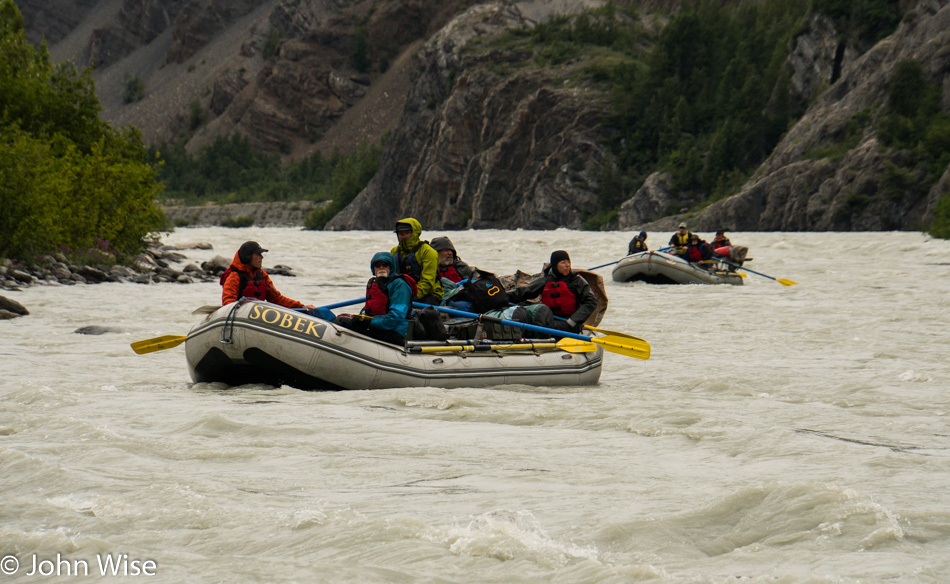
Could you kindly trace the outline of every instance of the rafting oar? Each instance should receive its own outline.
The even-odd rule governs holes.
[[[559,337],[566,337],[596,344],[611,352],[645,360],[650,358],[650,345],[645,341],[639,339],[610,335],[603,337],[589,337],[578,334],[500,318],[433,305],[435,309],[448,314],[476,319],[480,322],[488,322],[547,334]],[[415,308],[423,309],[430,305],[421,303],[412,303]]]
[[[328,310],[341,307],[349,306],[365,302],[366,298],[362,296],[361,298],[345,301],[339,302],[337,303],[319,307],[316,309],[326,309]]]
[[[557,348],[571,353],[592,352],[596,350],[596,345],[591,342],[585,342],[570,338],[562,338],[556,343],[546,342],[524,343],[511,343],[495,344],[427,346],[410,347],[408,352],[415,353],[466,352],[499,351],[507,351],[549,349]]]
[[[761,273],[731,262],[727,261],[723,259],[719,259],[721,262],[734,267],[740,269],[750,272],[754,274],[759,275],[778,282],[785,286],[797,285],[798,283],[787,279],[777,278]]]
[[[176,347],[185,341],[188,337],[184,336],[167,335],[131,343],[131,347],[136,354],[142,354],[154,352]]]
[[[365,302],[365,297],[362,298],[339,302],[334,304],[318,307],[315,309],[331,309],[353,305]],[[205,305],[194,310],[191,314],[195,315],[202,314],[210,314],[221,308],[221,306],[215,305]],[[296,308],[292,310],[303,311],[310,309],[297,309]]]
[[[621,260],[617,260],[609,263],[604,264],[590,268],[587,269],[587,271],[591,271],[604,267],[610,266],[616,264],[620,262],[624,258],[621,258]]]
[[[601,333],[601,334],[613,336],[617,336],[642,342],[646,344],[646,341],[637,337],[622,332],[614,331],[593,326],[589,325],[584,325],[585,329]],[[559,316],[554,318],[560,318]]]

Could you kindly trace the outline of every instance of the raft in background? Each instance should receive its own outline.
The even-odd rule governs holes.
[[[301,389],[320,390],[350,390],[429,386],[446,388],[494,386],[512,384],[543,386],[570,386],[593,385],[599,381],[603,360],[603,348],[585,352],[572,352],[552,347],[550,342],[540,341],[529,348],[464,352],[447,345],[445,352],[434,352],[429,342],[425,353],[413,353],[405,347],[384,343],[327,321],[272,304],[260,302],[238,302],[221,307],[192,328],[184,342],[190,375],[195,382],[221,382],[231,385],[262,383],[278,386],[285,384]]]
[[[647,251],[630,255],[619,261],[612,271],[612,279],[616,282],[629,282],[642,281],[653,284],[720,284],[743,285],[743,277],[738,273],[723,269],[712,272],[692,264],[677,256],[668,253],[657,251]]]

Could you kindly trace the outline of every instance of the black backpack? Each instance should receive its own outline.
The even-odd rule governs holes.
[[[463,300],[471,302],[473,312],[481,313],[506,307],[509,303],[507,292],[497,277],[492,273],[475,268],[468,281],[464,283],[462,292],[458,295]]]

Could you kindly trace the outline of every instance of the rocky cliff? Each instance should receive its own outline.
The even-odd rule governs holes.
[[[418,64],[401,122],[386,146],[378,173],[357,199],[327,225],[328,229],[381,229],[390,227],[397,216],[414,215],[428,228],[533,228],[579,227],[584,216],[595,213],[599,207],[594,192],[598,167],[604,162],[602,117],[608,109],[604,96],[579,89],[563,89],[554,80],[556,72],[529,70],[508,75],[491,73],[492,68],[510,58],[506,53],[466,54],[461,49],[478,37],[494,35],[506,29],[530,26],[533,21],[519,5],[492,3],[471,8],[434,36],[417,55]]]
[[[404,71],[387,76],[390,66],[399,62],[401,53],[438,29],[456,13],[465,0],[434,2],[427,0],[265,0],[54,0],[55,6],[33,0],[21,0],[24,19],[32,40],[47,39],[54,59],[74,61],[79,66],[93,65],[103,116],[113,124],[138,126],[149,143],[185,138],[191,151],[223,134],[241,132],[259,149],[302,157],[317,149],[354,149],[364,134],[374,141],[396,124],[405,94]],[[337,128],[343,114],[369,96],[390,116],[383,124],[376,115],[367,127]],[[144,87],[143,94],[130,99],[127,89],[133,80]],[[348,140],[340,140],[336,133],[347,134]],[[390,83],[377,92],[374,87]]]

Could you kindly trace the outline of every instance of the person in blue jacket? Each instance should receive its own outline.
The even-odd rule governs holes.
[[[391,252],[377,252],[371,260],[371,272],[374,276],[367,282],[366,295],[366,302],[360,316],[340,315],[333,322],[381,341],[399,345],[404,345],[409,323],[408,318],[411,312],[414,282],[406,276],[399,274]]]

